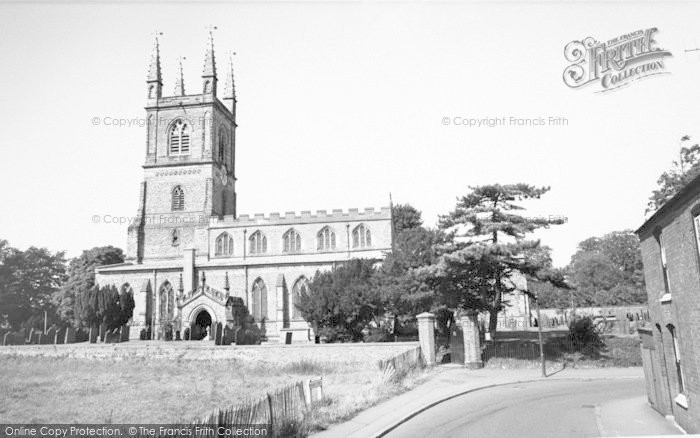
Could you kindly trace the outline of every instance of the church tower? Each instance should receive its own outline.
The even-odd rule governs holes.
[[[137,220],[129,229],[127,256],[129,260],[139,263],[146,259],[180,257],[185,249],[195,248],[198,233],[205,232],[211,218],[227,215],[236,217],[235,166],[235,90],[231,67],[224,98],[232,102],[225,105],[217,96],[217,74],[213,35],[210,31],[205,53],[201,92],[197,94],[186,94],[180,58],[173,96],[163,96],[159,42],[156,37],[147,80],[146,111],[146,140],[144,170],[144,180],[141,185]]]

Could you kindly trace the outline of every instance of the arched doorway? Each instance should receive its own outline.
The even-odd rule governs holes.
[[[204,309],[198,312],[191,327],[191,340],[198,340],[205,339],[209,333],[211,329],[212,323],[212,318],[209,312]]]

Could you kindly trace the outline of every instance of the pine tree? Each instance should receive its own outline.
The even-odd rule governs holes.
[[[513,281],[516,275],[536,276],[542,272],[546,259],[538,256],[539,241],[526,239],[527,235],[538,229],[565,222],[564,218],[548,217],[525,217],[517,213],[524,211],[519,201],[539,198],[549,191],[549,187],[537,187],[525,184],[506,185],[494,184],[469,188],[471,192],[458,199],[455,209],[447,215],[440,217],[439,227],[450,235],[451,241],[441,249],[442,253],[437,263],[422,271],[441,295],[444,302],[449,308],[472,309],[489,312],[489,330],[494,340],[498,313],[504,308],[503,296],[518,289]]]

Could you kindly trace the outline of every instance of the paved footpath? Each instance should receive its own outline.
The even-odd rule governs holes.
[[[334,426],[325,431],[312,435],[316,438],[344,437],[353,438],[362,438],[379,437],[392,428],[423,411],[443,401],[465,393],[498,385],[541,380],[577,379],[581,380],[604,379],[644,379],[642,367],[619,368],[564,369],[550,374],[548,378],[542,378],[540,369],[523,369],[507,370],[491,369],[469,370],[459,366],[443,365],[426,382],[407,392],[377,405],[360,413],[351,420]]]

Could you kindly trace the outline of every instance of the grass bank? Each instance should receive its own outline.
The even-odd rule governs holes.
[[[259,398],[267,392],[307,378],[322,376],[325,399],[308,414],[305,430],[320,430],[350,418],[360,411],[413,387],[424,379],[424,372],[410,373],[403,381],[385,384],[376,361],[377,357],[393,355],[395,349],[381,355],[376,349],[365,356],[349,349],[290,349],[252,348],[214,360],[206,360],[201,357],[210,350],[200,348],[200,354],[183,354],[182,347],[173,348],[170,355],[167,347],[162,347],[152,356],[127,354],[86,358],[52,352],[46,355],[0,354],[0,423],[165,423],[182,422],[204,417],[217,409],[235,405]]]

